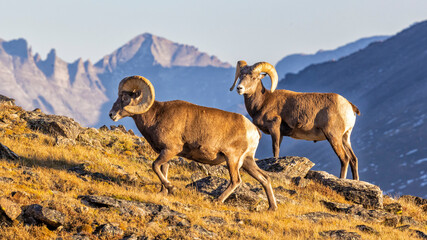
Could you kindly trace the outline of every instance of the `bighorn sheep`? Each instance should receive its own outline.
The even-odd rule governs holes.
[[[358,171],[358,160],[352,149],[350,141],[350,135],[355,123],[356,113],[360,115],[358,108],[342,96],[334,93],[303,93],[286,90],[275,90],[278,83],[278,76],[274,67],[270,64],[266,62],[260,62],[249,67],[245,61],[239,61],[237,64],[234,83],[230,89],[231,92],[240,77],[240,81],[237,87],[237,93],[244,96],[245,104],[247,111],[252,118],[254,124],[258,127],[265,133],[271,135],[273,148],[274,157],[278,157],[283,136],[288,136],[293,138],[314,141],[328,140],[333,149],[341,162],[341,167],[340,178],[346,178],[348,165],[350,163],[353,179],[359,180]],[[268,74],[271,79],[271,91],[265,89],[261,81]]]
[[[159,155],[153,163],[152,167],[162,183],[162,191],[172,193],[174,186],[167,180],[168,168],[168,161],[175,156],[181,156],[204,164],[217,165],[226,161],[230,176],[230,183],[224,192],[219,196],[218,201],[223,202],[241,183],[239,168],[243,168],[253,177],[261,183],[267,195],[269,203],[269,210],[276,210],[277,206],[271,185],[269,176],[260,169],[255,163],[254,156],[261,134],[255,125],[242,115],[228,112],[217,109],[199,106],[183,101],[178,100],[164,102],[154,101],[155,95],[153,86],[146,78],[139,76],[132,76],[123,79],[119,84],[118,97],[109,114],[111,119],[115,121],[128,116],[133,118],[137,127],[152,147]]]

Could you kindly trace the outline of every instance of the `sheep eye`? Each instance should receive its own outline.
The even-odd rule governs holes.
[[[123,95],[122,97],[122,101],[125,102],[129,101],[130,99],[131,98],[127,95]]]

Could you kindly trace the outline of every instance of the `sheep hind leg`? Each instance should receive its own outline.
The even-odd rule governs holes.
[[[242,168],[245,170],[254,178],[261,183],[267,195],[267,196],[269,203],[269,209],[267,210],[273,211],[277,209],[277,205],[276,201],[271,184],[270,177],[263,171],[259,168],[255,162],[254,158],[247,156],[242,166]]]
[[[339,139],[333,135],[324,131],[323,131],[326,138],[330,144],[336,154],[340,160],[341,164],[340,178],[346,179],[347,173],[349,163],[349,159],[343,146],[342,139]]]
[[[230,183],[227,187],[225,191],[218,197],[218,201],[222,203],[228,198],[241,183],[242,182],[239,171],[239,163],[238,159],[235,159],[234,161],[227,158],[227,163],[230,176]]]
[[[169,163],[167,162],[162,165],[161,166],[161,171],[164,176],[166,179],[167,181],[168,175]],[[166,194],[168,194],[168,189],[162,184],[160,192]]]
[[[167,150],[162,150],[160,154],[154,162],[153,161],[152,167],[154,171],[160,180],[162,184],[162,188],[163,186],[167,189],[165,190],[164,191],[163,187],[161,191],[166,193],[173,194],[173,190],[174,188],[172,184],[167,180],[167,175],[169,164],[167,163],[172,157],[176,155],[175,152],[174,152]],[[166,165],[164,167],[164,164],[168,164]]]
[[[350,130],[346,132],[343,137],[343,145],[346,151],[346,153],[348,157],[349,160],[350,158],[350,164],[352,172],[353,179],[355,180],[359,180],[358,167],[358,160],[353,150],[352,149],[350,139],[351,130]]]

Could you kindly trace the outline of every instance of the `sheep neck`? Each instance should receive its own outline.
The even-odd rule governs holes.
[[[143,136],[146,137],[148,134],[148,129],[153,126],[154,126],[156,122],[155,121],[158,110],[159,109],[161,104],[156,101],[155,100],[153,104],[148,111],[142,114],[133,115],[132,117],[137,127]]]
[[[261,111],[263,104],[267,96],[270,92],[264,87],[261,81],[260,80],[258,84],[257,84],[255,92],[252,94],[244,94],[245,105],[247,110],[247,111],[251,117],[255,116],[260,111]]]

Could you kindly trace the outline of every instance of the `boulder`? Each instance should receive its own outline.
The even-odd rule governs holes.
[[[321,184],[330,188],[336,192],[344,196],[346,200],[351,201],[355,203],[363,205],[364,207],[383,208],[383,195],[381,190],[378,186],[362,181],[358,181],[347,179],[342,179],[335,177],[335,176],[323,171],[309,171],[306,178],[313,180]]]
[[[9,225],[13,224],[14,220],[16,220],[21,213],[21,207],[17,204],[5,197],[1,197],[0,200],[0,226],[3,223],[7,224],[5,225]]]
[[[345,230],[333,230],[329,231],[319,232],[319,235],[325,237],[336,240],[360,240],[361,238],[362,237],[358,234],[354,232],[348,232]]]
[[[272,158],[264,159],[256,161],[257,165],[262,169],[268,172],[270,176],[280,179],[284,179],[285,178],[290,179],[299,177],[304,178],[308,172],[315,164],[305,157],[300,157],[288,156],[275,159],[277,158]]]
[[[20,117],[26,120],[28,125],[30,129],[42,132],[42,133],[50,135],[54,137],[63,137],[75,140],[81,131],[85,130],[80,126],[80,124],[73,119],[68,117],[56,115],[47,115],[39,111],[35,110],[31,112],[27,112]]]
[[[19,159],[19,156],[8,148],[8,147],[0,143],[0,159],[4,159],[17,160]]]
[[[15,106],[15,99],[10,98],[0,94],[0,105],[13,106]]]
[[[56,229],[64,224],[64,220],[65,218],[64,214],[58,211],[51,209],[47,208],[37,204],[33,204],[33,205],[26,206],[24,212],[24,220],[28,219],[30,223],[31,221],[32,223],[33,219],[40,223],[42,223],[46,225],[49,229]]]

